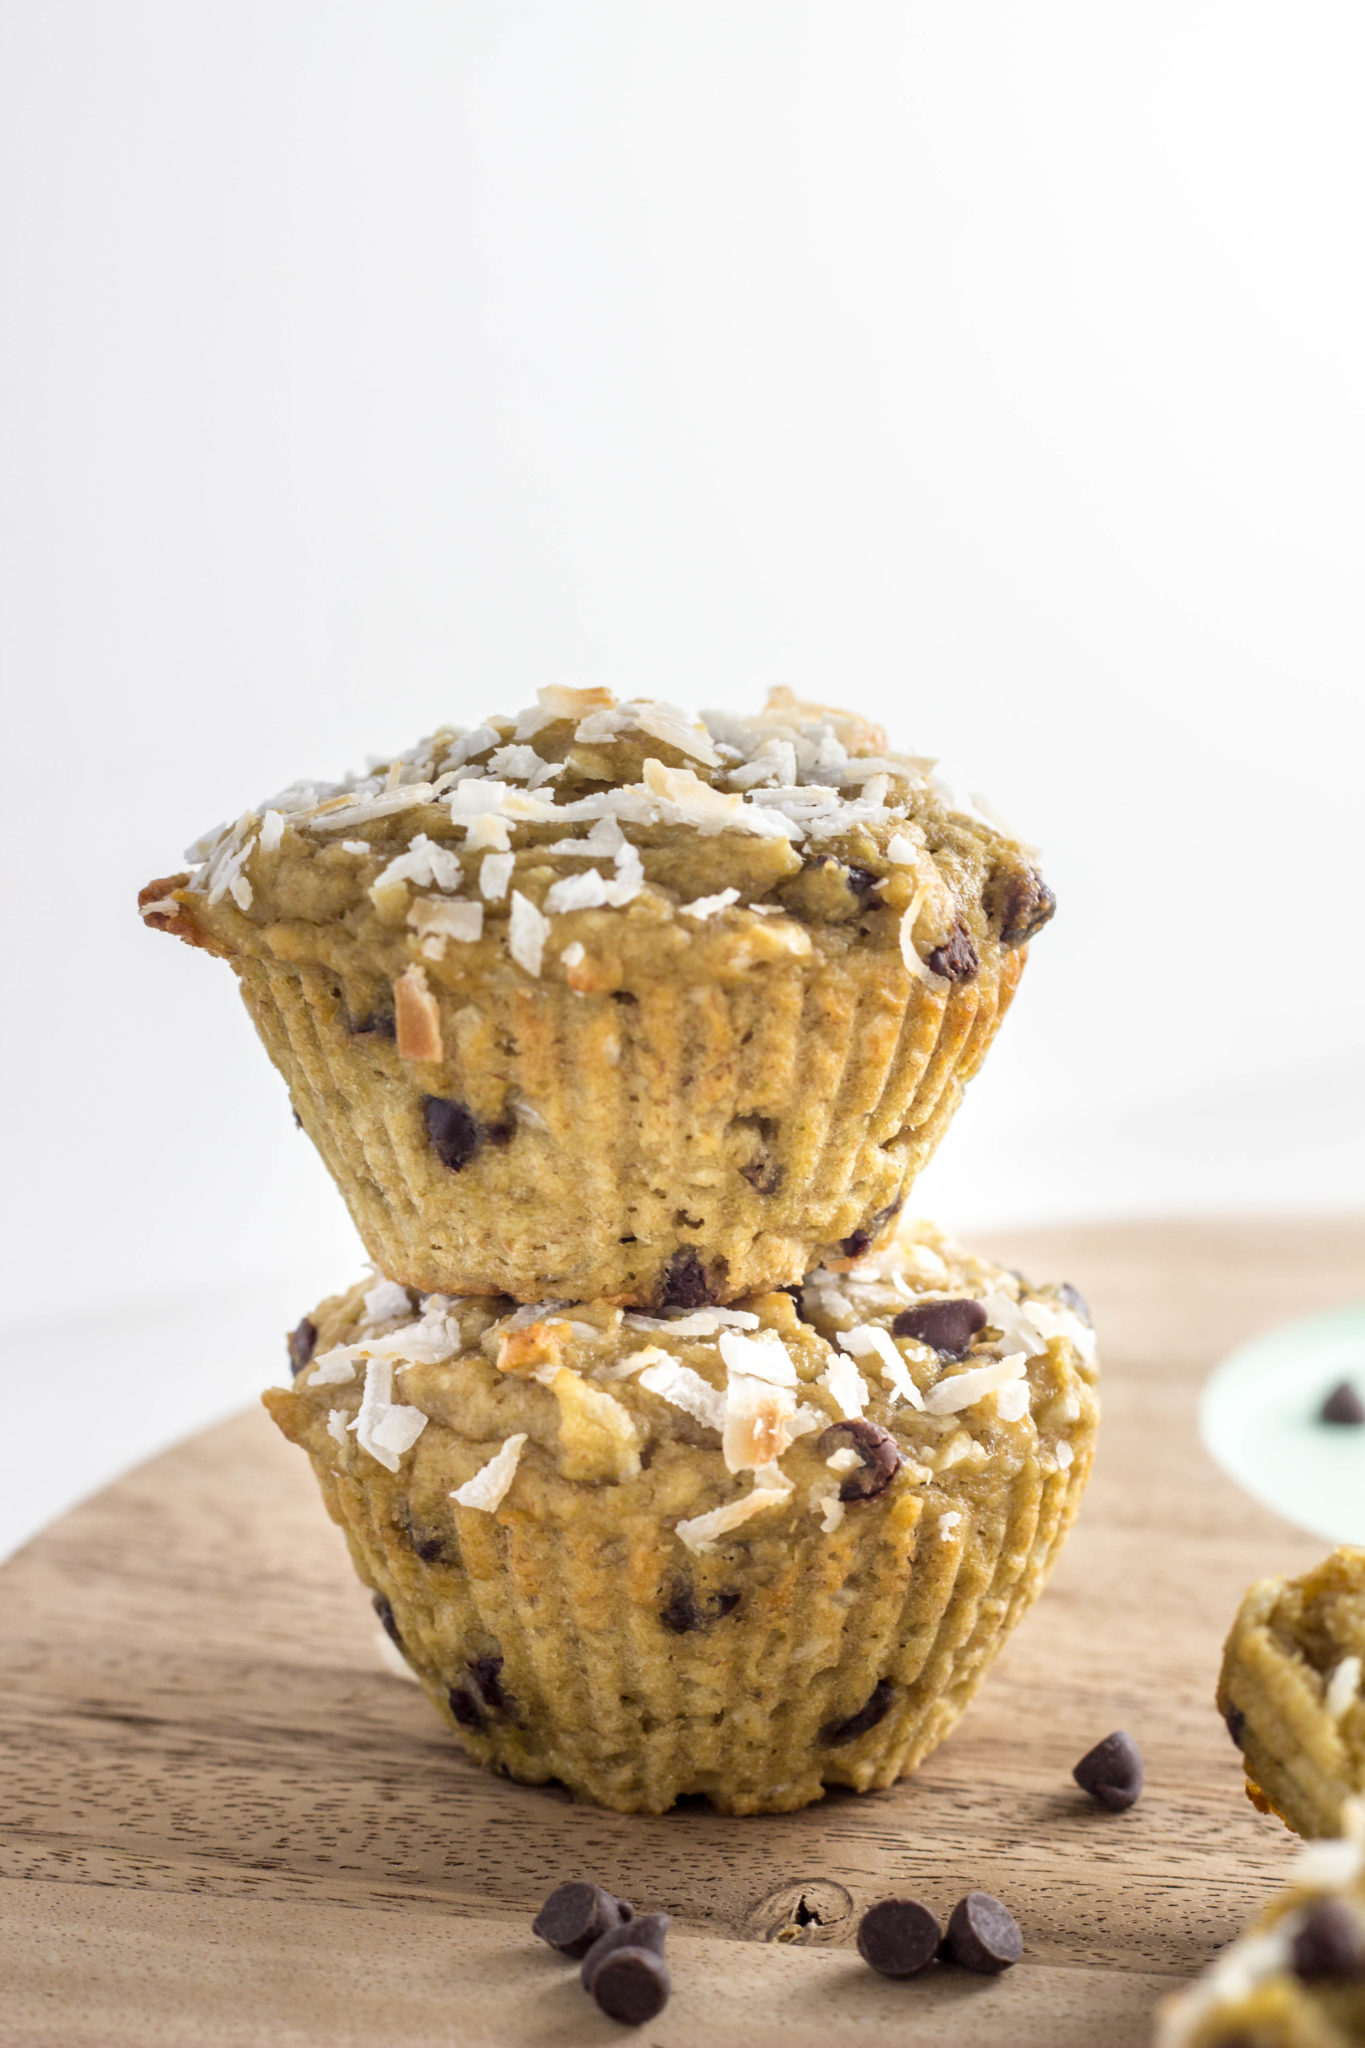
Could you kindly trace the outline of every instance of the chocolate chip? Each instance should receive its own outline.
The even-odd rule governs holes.
[[[482,1730],[485,1725],[485,1716],[482,1709],[469,1691],[462,1686],[456,1686],[448,1691],[448,1704],[457,1724],[474,1732]]]
[[[839,1249],[842,1256],[851,1259],[861,1258],[899,1212],[903,1202],[899,1199],[873,1215],[866,1226],[856,1231],[840,1242]]]
[[[1355,1427],[1365,1424],[1365,1405],[1350,1382],[1342,1381],[1330,1392],[1321,1405],[1319,1412],[1319,1419],[1330,1424],[1343,1425]]]
[[[879,1723],[890,1708],[894,1694],[894,1688],[889,1680],[881,1679],[877,1684],[861,1709],[843,1721],[827,1723],[820,1731],[820,1742],[827,1746],[838,1746],[857,1739]]]
[[[919,1974],[935,1959],[943,1934],[937,1919],[927,1907],[915,1899],[888,1898],[872,1906],[860,1919],[855,1943],[861,1956],[875,1971],[890,1978],[906,1978]]]
[[[703,1629],[732,1612],[740,1604],[741,1594],[736,1591],[724,1591],[711,1596],[704,1604],[700,1602],[690,1581],[681,1577],[672,1579],[664,1589],[666,1597],[659,1614],[662,1625],[669,1633],[683,1634]]]
[[[1085,1296],[1072,1283],[1061,1283],[1056,1290],[1059,1299],[1088,1326],[1093,1326],[1093,1317]]]
[[[444,1539],[440,1536],[418,1536],[410,1531],[411,1545],[416,1555],[424,1562],[428,1563],[448,1561]]]
[[[667,1963],[660,1957],[642,1949],[626,1948],[605,1958],[594,1979],[591,1996],[604,2014],[624,2024],[638,2026],[656,2017],[668,2002],[671,1990],[671,1979]]]
[[[609,1928],[596,1939],[584,1956],[580,1973],[581,1982],[586,1990],[593,1991],[597,1974],[609,1956],[623,1949],[648,1953],[662,1960],[666,1936],[671,1922],[669,1914],[659,1912],[635,1916],[628,1907],[623,1923]]]
[[[1000,927],[1000,944],[1005,947],[1014,947],[1031,939],[1053,916],[1056,906],[1055,895],[1035,869],[1011,867],[996,869],[983,892],[983,905],[988,917]]]
[[[633,1908],[600,1886],[583,1880],[560,1884],[547,1898],[532,1923],[532,1932],[566,1957],[580,1960],[607,1931],[615,1929],[633,1918]]]
[[[768,1196],[779,1192],[784,1179],[784,1168],[764,1149],[745,1165],[739,1168],[739,1174],[761,1195]]]
[[[423,1117],[432,1146],[443,1164],[451,1171],[459,1172],[477,1152],[480,1142],[480,1130],[477,1121],[465,1105],[459,1102],[425,1094],[422,1099]]]
[[[694,1248],[682,1247],[671,1256],[662,1276],[659,1298],[660,1307],[692,1309],[714,1305],[718,1297],[713,1293],[700,1257]]]
[[[848,884],[861,903],[867,904],[879,890],[882,879],[873,871],[849,862],[846,869]]]
[[[401,1651],[404,1647],[389,1600],[381,1593],[376,1592],[372,1596],[372,1604],[385,1632]]]
[[[501,1680],[503,1661],[502,1655],[487,1653],[469,1661],[467,1667],[487,1709],[516,1721],[519,1715],[518,1703],[503,1687]]]
[[[1302,1982],[1330,1981],[1365,1982],[1365,1926],[1356,1912],[1341,1898],[1323,1898],[1310,1906],[1292,1938],[1290,1959],[1293,1972]]]
[[[970,980],[977,974],[979,967],[978,955],[965,921],[959,916],[955,920],[952,932],[946,944],[929,951],[926,963],[932,972],[954,983]]]
[[[1141,1754],[1133,1738],[1121,1729],[1109,1735],[1088,1752],[1075,1766],[1072,1774],[1077,1784],[1100,1803],[1114,1811],[1126,1810],[1137,1801],[1143,1786],[1143,1766]]]
[[[389,1040],[396,1040],[396,1020],[391,1012],[375,1012],[361,1019],[348,1021],[348,1030],[352,1036],[370,1035]]]
[[[1246,1724],[1246,1714],[1238,1708],[1230,1705],[1221,1710],[1229,1736],[1240,1751],[1242,1735]]]
[[[291,1115],[296,1130],[301,1130],[304,1128],[302,1120],[296,1108],[291,1106]]]
[[[318,1336],[316,1325],[310,1317],[305,1316],[286,1339],[292,1377],[296,1378],[311,1361],[314,1355]]]
[[[943,1958],[976,1973],[991,1975],[1000,1974],[1019,1960],[1023,1949],[1022,1936],[1017,1923],[1003,1903],[991,1895],[973,1890],[957,1903],[950,1917],[943,1945]]]
[[[964,1357],[974,1338],[987,1325],[987,1314],[982,1305],[974,1300],[964,1298],[924,1302],[900,1311],[891,1324],[892,1337],[907,1337],[926,1345],[942,1354],[959,1360]]]
[[[853,1418],[834,1424],[823,1433],[814,1448],[825,1458],[841,1449],[852,1448],[859,1454],[860,1465],[843,1476],[838,1497],[842,1502],[856,1502],[874,1498],[882,1492],[900,1469],[902,1457],[894,1436],[886,1429],[863,1418]]]

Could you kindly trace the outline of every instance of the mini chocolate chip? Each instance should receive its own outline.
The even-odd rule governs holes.
[[[456,1686],[448,1691],[448,1704],[455,1719],[460,1726],[473,1731],[481,1731],[485,1725],[484,1712],[472,1695],[463,1686]]]
[[[296,1108],[291,1106],[291,1115],[296,1130],[301,1130],[304,1128],[302,1120]]]
[[[606,1957],[594,1977],[592,1995],[600,2010],[606,2015],[624,2024],[638,2026],[656,2017],[668,2002],[671,1990],[670,1972],[663,1958],[640,1948],[624,1948]]]
[[[516,1125],[514,1120],[501,1120],[495,1123],[481,1126],[482,1139],[500,1149],[505,1149],[515,1135]]]
[[[899,1212],[903,1202],[899,1199],[873,1215],[865,1226],[840,1242],[839,1249],[842,1256],[851,1259],[861,1258]]]
[[[516,1700],[504,1690],[501,1680],[504,1659],[498,1654],[487,1653],[469,1661],[467,1667],[486,1706],[493,1712],[514,1720],[519,1716]]]
[[[1229,1736],[1234,1743],[1240,1750],[1242,1736],[1246,1723],[1246,1714],[1236,1706],[1229,1706],[1221,1710]]]
[[[1023,1947],[1021,1932],[1016,1921],[1001,1901],[984,1892],[974,1891],[964,1896],[952,1910],[943,1945],[943,1958],[976,1973],[990,1975],[999,1974],[1019,1961]]]
[[[385,1595],[376,1591],[372,1596],[372,1604],[385,1632],[399,1649],[403,1649],[402,1639],[396,1623],[391,1604]]]
[[[710,1287],[704,1267],[696,1249],[683,1246],[672,1255],[662,1275],[659,1298],[661,1307],[691,1309],[714,1305],[717,1298]]]
[[[741,1601],[742,1595],[739,1591],[722,1591],[715,1595],[714,1599],[717,1611],[717,1618],[725,1618],[738,1607]]]
[[[430,1563],[447,1561],[446,1555],[445,1540],[440,1536],[418,1536],[410,1531],[411,1544],[415,1553],[423,1562]]]
[[[982,1305],[974,1300],[963,1298],[920,1303],[898,1313],[891,1324],[892,1337],[907,1337],[926,1345],[944,1355],[959,1360],[964,1357],[974,1338],[987,1325],[987,1314]]]
[[[784,1168],[766,1150],[762,1150],[745,1165],[739,1168],[739,1173],[760,1195],[769,1196],[779,1192],[784,1179]]]
[[[1100,1803],[1114,1811],[1126,1810],[1137,1801],[1143,1786],[1143,1764],[1140,1750],[1131,1736],[1121,1729],[1109,1735],[1083,1756],[1074,1768],[1072,1775],[1078,1785]]]
[[[296,1378],[311,1361],[314,1355],[318,1336],[316,1325],[310,1317],[305,1316],[286,1339],[292,1377]]]
[[[1343,1898],[1323,1898],[1309,1907],[1291,1942],[1291,1969],[1302,1982],[1330,1981],[1365,1982],[1365,1925]]]
[[[679,1577],[670,1581],[665,1589],[666,1597],[659,1614],[662,1625],[669,1633],[683,1634],[700,1630],[727,1616],[740,1604],[741,1594],[736,1591],[726,1591],[713,1595],[704,1605],[699,1601],[690,1580]]]
[[[1355,1427],[1365,1424],[1365,1405],[1350,1382],[1342,1381],[1326,1397],[1319,1410],[1319,1419],[1325,1423]]]
[[[362,1019],[348,1021],[348,1030],[352,1036],[361,1036],[370,1035],[389,1040],[396,1040],[396,1021],[394,1015],[388,1012],[375,1012]]]
[[[662,1959],[671,1918],[667,1913],[658,1912],[636,1916],[628,1907],[622,1924],[610,1927],[597,1938],[584,1955],[580,1973],[581,1982],[586,1990],[592,1991],[597,1972],[608,1956],[624,1948],[650,1953]]]
[[[1072,1283],[1060,1283],[1056,1290],[1059,1299],[1088,1326],[1093,1326],[1093,1317],[1085,1296]]]
[[[919,1974],[936,1958],[943,1933],[935,1916],[925,1905],[914,1899],[888,1898],[872,1906],[861,1918],[855,1938],[860,1955],[876,1972],[891,1978],[906,1978]]]
[[[477,1152],[480,1142],[480,1131],[477,1121],[465,1105],[459,1102],[425,1094],[422,1099],[423,1117],[432,1146],[443,1164],[451,1171],[459,1172]]]
[[[863,1418],[852,1418],[834,1424],[823,1433],[816,1443],[815,1450],[825,1458],[841,1449],[853,1448],[862,1462],[843,1477],[838,1497],[842,1502],[854,1502],[874,1498],[882,1492],[900,1469],[902,1457],[894,1436],[886,1429]]]
[[[1000,944],[1005,947],[1014,947],[1031,939],[1052,917],[1056,908],[1056,897],[1037,871],[1030,868],[1001,868],[993,873],[983,892],[983,905],[988,917],[1000,926]]]
[[[946,944],[930,951],[926,963],[932,972],[954,983],[970,980],[977,974],[979,967],[978,955],[965,921],[959,916],[955,920],[952,932]]]
[[[586,1881],[571,1881],[560,1885],[548,1896],[532,1923],[532,1933],[569,1958],[580,1960],[607,1931],[615,1929],[633,1918],[633,1908],[600,1886]]]
[[[820,1731],[820,1742],[827,1746],[838,1746],[859,1738],[880,1722],[889,1709],[894,1695],[894,1688],[889,1680],[881,1679],[877,1684],[863,1706],[854,1714],[843,1721],[827,1723]]]

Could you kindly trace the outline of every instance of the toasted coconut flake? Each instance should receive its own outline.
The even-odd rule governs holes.
[[[991,1393],[1024,1375],[1028,1361],[1026,1354],[1021,1352],[949,1376],[939,1381],[925,1397],[924,1406],[928,1413],[941,1416],[961,1412]]]
[[[831,1395],[843,1419],[854,1419],[862,1414],[868,1399],[867,1385],[851,1359],[842,1353],[834,1358],[819,1381]]]
[[[610,711],[616,706],[616,699],[610,691],[603,688],[576,689],[560,686],[546,686],[537,692],[539,704],[555,720],[581,721],[595,711]]]
[[[694,771],[683,768],[671,770],[655,759],[647,759],[642,767],[647,790],[666,811],[675,814],[678,820],[694,826],[705,837],[728,831],[738,831],[766,837],[797,836],[796,828],[788,829],[789,821],[746,802],[741,793],[725,794],[699,778]]]
[[[393,983],[397,1051],[402,1059],[415,1061],[438,1062],[444,1058],[438,1002],[429,987],[424,969],[414,962]]]
[[[680,914],[701,920],[708,919],[739,901],[740,893],[738,889],[730,887],[715,894],[699,898],[680,906]]]
[[[436,796],[432,784],[424,782],[385,790],[357,801],[336,804],[334,800],[299,814],[297,821],[315,832],[331,832],[392,815],[421,804],[433,802]]]
[[[737,1330],[723,1329],[719,1338],[719,1350],[730,1373],[757,1378],[778,1386],[795,1387],[798,1383],[798,1375],[788,1350],[774,1332],[764,1330],[758,1337],[750,1337]]]
[[[559,1407],[559,1470],[567,1480],[622,1482],[636,1477],[640,1470],[639,1437],[629,1410],[612,1394],[588,1382],[579,1371],[562,1365],[549,1384]]]
[[[694,1554],[713,1553],[720,1538],[762,1511],[787,1503],[792,1489],[788,1483],[780,1487],[755,1485],[749,1493],[710,1512],[677,1522],[675,1533]]]
[[[498,1452],[468,1481],[451,1493],[450,1497],[459,1505],[492,1513],[500,1506],[514,1479],[523,1448],[528,1439],[525,1431],[508,1437]]]
[[[544,948],[551,929],[550,922],[521,892],[513,890],[509,926],[509,949],[514,960],[531,976],[540,977]]]
[[[523,1373],[547,1385],[551,1383],[563,1363],[563,1357],[571,1326],[563,1320],[535,1320],[519,1326],[509,1322],[498,1341],[496,1364],[498,1371]]]
[[[775,1464],[792,1441],[788,1426],[796,1412],[795,1396],[789,1389],[742,1374],[731,1374],[726,1391],[722,1451],[728,1470],[735,1472]]]
[[[714,1386],[696,1371],[662,1354],[658,1354],[658,1362],[646,1366],[639,1374],[639,1384],[708,1427],[720,1430],[725,1429],[727,1417],[727,1399],[725,1391]],[[652,1356],[657,1347],[649,1347]]]

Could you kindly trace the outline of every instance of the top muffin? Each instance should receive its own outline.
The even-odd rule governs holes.
[[[191,847],[195,870],[151,883],[140,898],[145,921],[227,958],[300,1118],[336,1177],[372,1257],[394,1279],[425,1290],[693,1306],[795,1281],[824,1257],[857,1257],[886,1227],[985,1051],[1053,898],[1024,850],[863,719],[775,692],[751,719],[553,687],[529,710],[463,731],[446,727],[359,779],[292,786]]]

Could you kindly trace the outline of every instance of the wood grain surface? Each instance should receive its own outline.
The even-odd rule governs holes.
[[[568,1967],[528,1936],[529,1915],[556,1881],[589,1873],[640,1904],[672,1913],[673,2002],[635,2038],[655,2048],[893,2043],[1112,2048],[1147,2042],[1155,1999],[1200,1967],[1284,1878],[1293,1838],[1253,1812],[1211,1697],[1222,1633],[1250,1579],[1309,1564],[1324,1548],[1245,1499],[1209,1462],[1197,1438],[1196,1397],[1209,1368],[1231,1347],[1264,1327],[1365,1293],[1365,1224],[1334,1221],[1105,1226],[997,1240],[986,1248],[1042,1278],[1070,1278],[1091,1297],[1102,1342],[1104,1419],[1097,1471],[1067,1555],[958,1731],[913,1779],[885,1794],[836,1795],[796,1816],[726,1820],[695,1804],[653,1820],[577,1807],[563,1793],[488,1779],[459,1754],[417,1691],[379,1668],[372,1616],[301,1457],[252,1412],[169,1452],[64,1518],[0,1571],[0,2040],[6,2048],[530,2048],[631,2038],[595,2011]],[[1004,1897],[1025,1929],[1025,1961],[999,1981],[942,1970],[900,1986],[872,1976],[851,1947],[857,1913],[888,1891],[917,1894],[943,1913],[973,1886]],[[1115,1726],[1128,1727],[1147,1755],[1146,1796],[1123,1816],[1097,1809],[1071,1785],[1071,1763]]]

